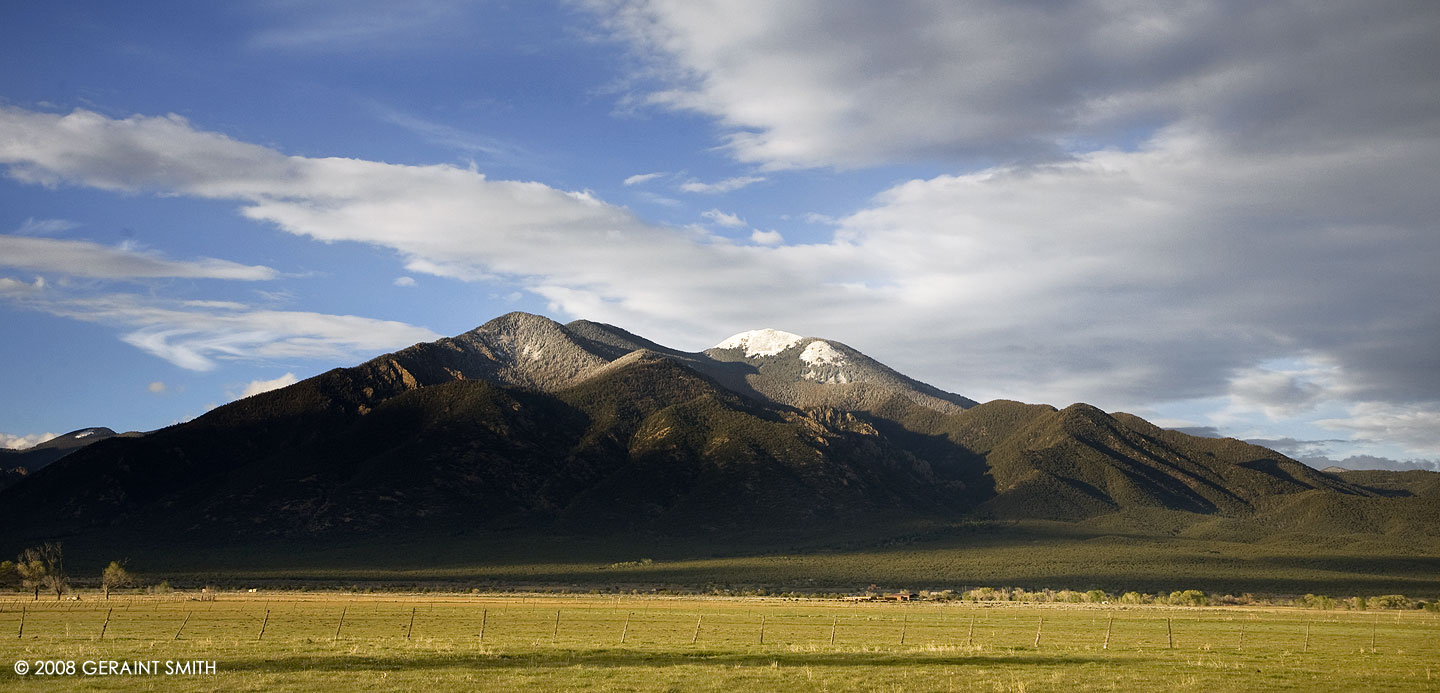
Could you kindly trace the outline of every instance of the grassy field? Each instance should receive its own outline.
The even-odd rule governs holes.
[[[0,605],[0,688],[10,690],[724,690],[1174,690],[1440,690],[1440,618],[1433,613],[1304,611],[1292,609],[845,603],[840,601],[619,596],[353,595],[223,593],[213,602],[185,596],[112,597],[59,602],[13,598]],[[125,662],[214,661],[215,674],[83,676],[86,662]],[[33,668],[44,660],[74,661],[76,675],[17,675],[12,666],[22,660]]]
[[[1154,592],[1194,589],[1223,594],[1300,595],[1311,593],[1338,596],[1394,594],[1429,600],[1440,598],[1440,538],[1372,535],[1332,536],[1273,533],[1260,540],[1233,541],[1166,534],[1162,518],[1146,517],[1156,527],[1086,526],[1034,522],[921,527],[904,536],[875,536],[852,530],[836,531],[852,544],[794,542],[790,545],[756,546],[649,537],[453,536],[442,533],[361,541],[250,547],[228,541],[140,546],[144,537],[117,537],[102,541],[65,539],[66,561],[72,576],[97,576],[109,561],[130,558],[129,567],[153,584],[163,579],[190,586],[347,589],[354,585],[400,590],[434,587],[456,591],[532,588],[538,591],[624,591],[655,588],[708,592],[713,590],[821,593],[858,591],[873,583],[885,589],[940,590],[982,586]]]

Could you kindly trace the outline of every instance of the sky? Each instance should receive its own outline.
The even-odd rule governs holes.
[[[19,448],[79,427],[154,431],[239,398],[410,345],[464,332],[510,310],[611,323],[672,347],[698,351],[741,331],[765,327],[841,341],[913,377],[974,399],[1091,404],[1197,433],[1257,440],[1314,465],[1440,469],[1440,3],[1368,0],[1241,2],[784,1],[366,2],[88,2],[0,3],[0,416],[0,445]]]

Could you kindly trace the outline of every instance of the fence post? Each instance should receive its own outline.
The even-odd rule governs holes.
[[[1043,616],[1040,616],[1037,626],[1037,631],[1034,642],[1034,647],[1038,648],[1040,644],[1041,636],[1043,629]]]
[[[338,641],[345,616],[348,609],[348,605],[342,609],[342,613],[337,624],[337,628],[335,634],[332,639],[332,641]]]
[[[701,614],[697,617],[697,621],[692,638],[691,644],[695,644],[697,642],[703,618],[703,614]]]
[[[19,627],[19,631],[17,635],[17,639],[23,638],[23,630],[25,622],[28,606],[22,605],[22,612]]]
[[[838,626],[838,615],[832,615],[832,631],[831,629],[829,644],[833,646],[835,641],[836,635],[836,630]]]
[[[1104,643],[1102,647],[1103,650],[1107,650],[1110,642],[1113,623],[1113,613],[1111,613],[1107,621],[1107,626]]]
[[[967,647],[973,646],[973,637],[975,620],[975,616],[972,614],[970,618],[969,628],[967,636]]]
[[[558,643],[558,629],[561,611],[558,608],[554,620],[554,624],[552,632],[552,644]]]
[[[111,614],[113,613],[113,608],[107,610],[107,614],[98,639],[103,639],[108,628],[108,624],[111,618]]]
[[[902,623],[902,629],[899,640],[899,644],[903,645],[905,641],[906,633],[908,626],[908,611],[904,616]]]
[[[266,628],[268,624],[268,619],[270,615],[270,610],[266,608],[264,619],[262,622],[262,626],[257,637],[257,642],[263,640],[263,636],[265,632]]]
[[[1237,651],[1243,651],[1244,640],[1245,632],[1245,624],[1242,620],[1240,627],[1239,642],[1237,647]]]
[[[483,642],[488,614],[488,609],[482,609],[482,621],[479,632],[478,642],[483,643]]]
[[[193,612],[188,612],[185,618],[180,626],[177,630],[172,640],[178,640],[182,631],[187,623]]]
[[[1376,653],[1376,631],[1378,624],[1378,614],[1376,614],[1372,622],[1372,629],[1370,647],[1371,654]]]
[[[762,618],[760,623],[759,638],[759,644],[763,644],[764,642],[765,625],[766,621],[766,616],[762,614]]]
[[[1302,654],[1307,654],[1310,640],[1310,631],[1311,625],[1308,619],[1305,623],[1305,637],[1302,649]]]
[[[1173,630],[1170,617],[1166,617],[1167,627],[1167,631],[1168,645],[1169,649],[1174,649],[1173,636]]]
[[[627,616],[623,626],[620,641],[621,644],[625,644],[628,633],[628,628],[633,612],[627,612]]]
[[[407,629],[405,640],[408,641],[411,639],[411,634],[413,630],[413,625],[415,617],[416,611],[416,607],[412,607],[412,611]]]

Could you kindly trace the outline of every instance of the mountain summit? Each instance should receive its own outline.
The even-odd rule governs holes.
[[[0,492],[0,522],[14,539],[113,531],[141,532],[146,536],[305,537],[309,539],[416,532],[636,532],[672,534],[832,532],[843,526],[898,527],[912,521],[1133,518],[1159,511],[1183,527],[1216,519],[1291,523],[1341,516],[1387,517],[1388,529],[1425,527],[1425,502],[1398,488],[1379,491],[1320,472],[1263,447],[1163,430],[1135,417],[1077,404],[1064,409],[1002,401],[981,404],[902,375],[841,342],[766,329],[738,334],[701,353],[677,351],[602,322],[578,321],[563,325],[540,316],[512,312],[458,336],[415,346],[231,403],[191,421],[137,438],[115,437],[84,447]]]

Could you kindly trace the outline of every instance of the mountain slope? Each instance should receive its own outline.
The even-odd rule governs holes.
[[[1173,531],[1255,532],[1307,523],[1366,532],[1411,531],[1424,524],[1422,509],[1390,490],[1315,471],[1272,451],[1233,440],[1197,438],[1080,404],[1064,408],[1000,401],[979,404],[907,378],[841,343],[768,330],[741,333],[700,354],[673,350],[609,325],[578,320],[565,326],[538,316],[512,312],[456,337],[418,345],[220,407],[196,419],[136,439],[112,438],[78,451],[0,494],[0,524],[16,539],[122,529],[155,537],[307,537],[325,541],[344,536],[533,532],[783,536],[790,532],[838,533],[854,527],[897,528],[910,521],[1031,520],[1146,522],[1161,517]]]

